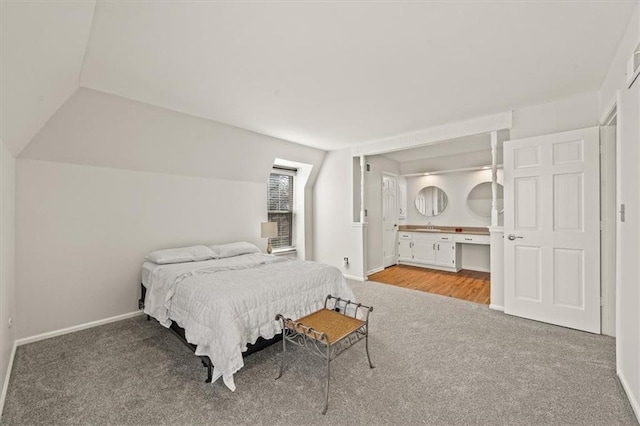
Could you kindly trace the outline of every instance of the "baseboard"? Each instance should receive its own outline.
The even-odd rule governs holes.
[[[383,271],[386,268],[382,267],[377,267],[379,268],[376,268],[367,272],[367,276],[370,275],[375,274],[375,273]]]
[[[489,306],[490,309],[501,311],[504,312],[504,307],[499,305],[491,304]]]
[[[630,403],[637,419],[640,423],[640,401],[637,400],[634,395],[626,381],[618,370],[617,376],[623,388]]]
[[[143,314],[142,310],[137,311],[87,323],[83,324],[40,334],[29,337],[18,339],[16,342],[18,346],[43,340],[59,336],[94,327],[111,323],[138,316]]]
[[[489,273],[491,272],[490,268],[485,268],[481,266],[472,266],[462,265],[462,269],[480,272]]]
[[[363,282],[367,280],[366,279],[365,277],[360,277],[352,275],[342,273],[345,278],[354,280]]]
[[[0,396],[0,418],[2,417],[3,409],[6,396],[11,375],[13,363],[17,347],[17,341],[14,341],[8,364],[5,378],[4,382]]]

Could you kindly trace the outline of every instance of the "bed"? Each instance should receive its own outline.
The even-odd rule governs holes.
[[[261,341],[272,339],[282,331],[275,318],[278,313],[290,318],[302,317],[321,308],[328,294],[346,299],[355,300],[353,294],[340,270],[334,267],[315,262],[295,260],[253,252],[223,258],[168,264],[158,264],[148,261],[142,265],[142,281],[144,296],[144,312],[168,328],[177,324],[183,330],[186,341],[194,346],[196,355],[208,358],[213,365],[212,382],[222,377],[224,383],[232,392],[236,388],[233,375],[244,366],[243,354],[249,346]]]

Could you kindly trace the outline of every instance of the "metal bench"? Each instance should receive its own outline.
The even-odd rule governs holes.
[[[283,376],[286,353],[286,343],[290,342],[307,349],[326,360],[327,376],[325,398],[325,405],[322,413],[326,414],[328,407],[330,376],[330,362],[343,352],[361,340],[365,340],[366,353],[370,368],[374,368],[370,358],[368,340],[368,323],[369,313],[373,311],[373,307],[363,305],[329,295],[325,299],[324,308],[297,320],[286,318],[279,313],[275,318],[282,323],[283,349],[279,374],[276,380]]]

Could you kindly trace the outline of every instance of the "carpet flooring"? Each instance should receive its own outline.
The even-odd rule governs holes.
[[[142,316],[18,347],[1,423],[8,425],[37,424],[290,424],[436,424],[440,425],[483,424],[633,425],[638,424],[615,374],[614,339],[508,316],[482,305],[373,282],[350,282],[360,302],[375,306],[371,318],[371,353],[376,369],[368,368],[363,343],[351,348],[333,362],[329,412],[323,417],[324,361],[293,347],[283,378],[276,380],[281,345],[274,345],[245,359],[245,367],[235,375],[237,392],[230,392],[222,383],[204,384],[206,371],[200,362],[174,335],[154,321],[147,322]]]

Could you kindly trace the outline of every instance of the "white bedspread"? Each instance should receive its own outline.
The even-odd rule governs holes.
[[[167,328],[173,320],[184,329],[187,341],[197,346],[196,355],[207,355],[214,365],[214,381],[221,377],[229,389],[235,390],[233,374],[243,367],[242,353],[248,344],[253,344],[260,337],[270,339],[282,330],[274,317],[279,313],[291,318],[298,318],[321,308],[328,294],[354,300],[353,294],[342,274],[337,268],[315,262],[291,260],[255,253],[230,258],[159,266],[149,274],[145,302],[145,312],[157,319]]]

